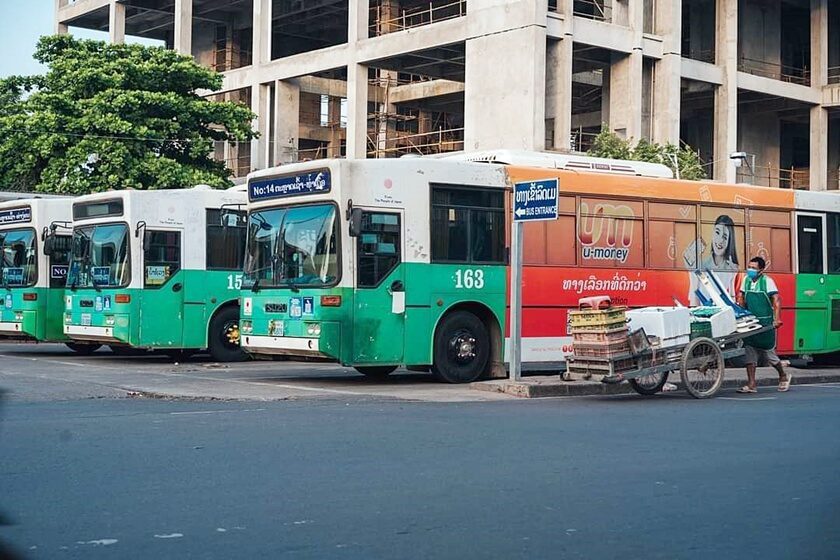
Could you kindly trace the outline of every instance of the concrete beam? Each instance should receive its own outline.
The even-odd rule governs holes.
[[[123,44],[125,41],[126,5],[116,0],[112,0],[109,9],[109,39],[112,44]]]
[[[635,37],[632,29],[581,17],[574,17],[574,42],[602,48],[621,53],[629,54],[633,50]]]
[[[825,86],[822,91],[822,100],[821,102],[823,107],[840,107],[840,84]]]
[[[468,39],[468,25],[464,24],[463,18],[456,18],[431,25],[409,29],[372,38],[360,40],[356,43],[356,54],[358,63],[374,63],[375,61],[400,56],[414,52],[457,43],[462,43]]]
[[[756,92],[779,97],[800,101],[811,104],[819,104],[822,99],[821,90],[797,84],[790,83],[754,75],[742,72],[737,72],[737,87],[742,90]]]
[[[687,58],[682,58],[680,68],[681,77],[686,79],[718,85],[722,85],[724,80],[724,68],[715,65]]]
[[[57,12],[57,19],[59,23],[70,23],[74,20],[89,13],[109,7],[113,0],[78,0],[77,2],[60,8]]]
[[[465,92],[465,84],[458,82],[447,80],[435,80],[397,86],[390,88],[388,102],[395,104],[402,103],[446,95],[461,93]]]
[[[175,17],[174,40],[174,49],[181,54],[188,55],[192,55],[192,34],[193,28],[192,24],[193,10],[193,0],[175,0]]]

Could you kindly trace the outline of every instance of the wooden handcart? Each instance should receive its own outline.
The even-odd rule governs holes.
[[[722,386],[725,372],[725,360],[745,355],[744,339],[759,334],[772,330],[773,326],[764,326],[744,332],[737,332],[718,338],[698,337],[685,344],[662,349],[652,347],[632,350],[628,353],[603,357],[569,357],[567,364],[569,373],[581,374],[585,377],[602,376],[602,382],[613,384],[628,381],[636,392],[642,395],[652,395],[661,391],[672,371],[679,370],[682,383],[691,396],[699,399],[713,397]]]

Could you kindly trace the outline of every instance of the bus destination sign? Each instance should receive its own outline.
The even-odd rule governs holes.
[[[545,180],[520,182],[514,185],[514,221],[527,221],[554,220],[558,218],[558,179],[547,179]]]
[[[331,187],[330,174],[328,170],[322,170],[312,173],[255,180],[249,183],[248,192],[251,201],[275,198],[280,198],[310,194],[319,194],[329,192]]]
[[[15,223],[27,222],[31,221],[31,207],[23,207],[9,210],[0,211],[0,225]]]

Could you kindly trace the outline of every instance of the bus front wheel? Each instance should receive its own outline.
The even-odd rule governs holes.
[[[81,343],[69,342],[64,344],[70,349],[78,354],[83,355],[89,355],[93,353],[97,350],[103,345],[99,344],[89,344]]]
[[[239,318],[239,307],[229,306],[219,311],[213,318],[210,323],[208,337],[208,350],[214,360],[218,362],[236,362],[245,360],[247,355],[240,345]]]
[[[432,371],[437,378],[447,383],[467,383],[477,380],[485,373],[490,355],[490,339],[488,330],[482,321],[472,313],[465,311],[457,311],[446,316],[442,321],[435,333]]]

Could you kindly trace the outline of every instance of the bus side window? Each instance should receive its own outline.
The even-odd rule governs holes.
[[[222,226],[221,222],[222,212],[218,209],[207,209],[206,214],[206,270],[223,270],[242,271],[244,264],[246,233],[246,220],[244,211],[225,209],[224,213],[227,219],[226,225]]]
[[[362,215],[360,234],[357,239],[357,259],[358,275],[357,286],[362,287],[376,287],[386,278],[401,261],[400,217],[398,214],[379,212],[369,212],[365,211]]]
[[[66,286],[67,273],[70,259],[70,252],[71,240],[70,236],[57,236],[54,245],[54,250],[49,256],[49,285],[52,289]]]
[[[827,215],[827,219],[828,253],[828,273],[835,274],[840,274],[840,214],[833,213]]]
[[[156,288],[161,286],[180,270],[181,258],[181,232],[175,231],[161,231],[147,230],[147,236],[144,249],[144,286],[148,288]]]
[[[431,228],[431,262],[449,262],[503,264],[505,257],[505,229],[504,196],[503,191],[499,190],[466,186],[432,185]]]

